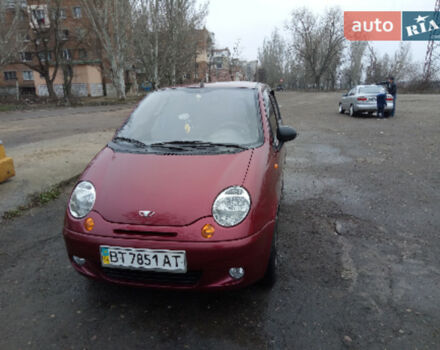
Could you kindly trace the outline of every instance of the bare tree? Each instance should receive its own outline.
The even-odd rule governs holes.
[[[285,59],[285,44],[277,29],[272,32],[270,39],[264,39],[263,45],[259,50],[259,59],[262,71],[259,76],[267,83],[273,87],[278,84],[283,77],[284,73]]]
[[[16,52],[21,51],[24,46],[24,40],[25,31],[21,25],[20,20],[24,16],[22,2],[18,0],[14,2],[1,0],[0,3],[0,21],[4,24],[0,26],[0,67],[12,62],[16,59]]]
[[[203,4],[197,8],[195,0],[164,0],[164,33],[167,44],[163,49],[164,64],[168,67],[166,76],[169,83],[173,85],[183,80],[183,75],[187,73],[193,69],[193,61],[197,52],[197,44],[195,30],[201,27],[205,19],[207,12],[207,4]]]
[[[384,69],[383,64],[377,52],[372,45],[368,44],[368,54],[366,71],[366,75],[365,82],[369,84],[378,82],[384,79],[385,70]]]
[[[161,26],[161,18],[162,12],[160,0],[139,0],[139,5],[135,8],[134,29],[133,40],[136,58],[142,66],[146,74],[153,85],[153,88],[157,88],[160,84],[159,65],[159,33]]]
[[[410,51],[410,44],[402,42],[399,46],[398,50],[394,53],[391,60],[389,53],[386,53],[381,57],[371,44],[368,44],[368,61],[366,69],[366,76],[365,83],[376,83],[384,80],[389,76],[393,76],[397,80],[413,80],[418,73],[417,65],[412,62]]]
[[[367,46],[367,42],[363,41],[354,41],[349,44],[347,55],[348,57],[348,62],[347,66],[343,69],[342,76],[342,83],[345,88],[349,88],[355,85],[360,84],[364,67],[363,60]]]
[[[126,99],[125,84],[125,74],[126,68],[131,66],[133,62],[130,61],[132,48],[131,43],[132,17],[135,0],[80,0],[90,21],[95,34],[101,39],[102,46],[104,53],[104,58],[109,62],[112,81],[119,99]]]
[[[61,17],[60,12],[61,0],[46,0],[36,5],[32,5],[28,7],[29,17],[29,21],[31,29],[29,33],[29,43],[22,55],[22,63],[40,74],[45,80],[48,94],[51,99],[57,99],[57,95],[54,88],[54,81],[60,69],[60,62],[64,56],[69,55],[69,51],[64,51],[66,41],[60,27]]]
[[[411,44],[408,42],[400,42],[398,50],[394,54],[392,62],[390,62],[389,67],[387,73],[395,78],[395,80],[401,80],[412,79],[417,69],[412,61],[411,50]]]
[[[183,82],[196,68],[197,45],[199,38],[197,30],[201,28],[207,13],[207,4],[203,4],[197,7],[195,0],[140,0],[134,12],[134,46],[137,58],[143,67],[146,74],[156,88],[162,83],[172,85]]]
[[[340,63],[341,53],[344,47],[344,42],[343,27],[341,10],[338,8],[331,8],[325,12],[324,16],[315,16],[310,10],[303,8],[292,12],[290,22],[287,27],[291,34],[290,48],[298,60],[302,61],[306,68],[307,75],[316,88],[322,88],[321,81],[324,75],[335,75],[335,71]],[[334,72],[329,71],[331,68]]]
[[[294,89],[303,89],[307,86],[306,75],[306,71],[304,66],[302,62],[297,60],[295,56],[291,50],[286,50],[285,76],[285,84],[287,88]]]
[[[237,74],[242,75],[243,78],[243,74],[239,71],[244,71],[244,67],[242,67],[242,63],[240,59],[242,52],[241,39],[237,39],[234,43],[231,55],[229,67],[231,78],[232,76],[234,80],[237,79]]]

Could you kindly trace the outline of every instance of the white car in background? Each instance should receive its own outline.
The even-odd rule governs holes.
[[[390,112],[393,108],[393,103],[394,103],[392,95],[386,93],[385,87],[378,85],[357,85],[351,89],[347,94],[343,94],[339,102],[339,113],[344,114],[347,110],[350,116],[356,116],[363,113],[367,113],[370,115],[375,112],[377,112],[377,94],[386,94],[386,104],[384,111],[384,116],[388,117]]]

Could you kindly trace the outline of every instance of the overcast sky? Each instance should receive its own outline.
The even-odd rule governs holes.
[[[228,47],[232,50],[234,43],[237,39],[241,39],[242,59],[251,60],[257,59],[258,49],[262,44],[265,37],[269,37],[275,27],[283,29],[291,11],[296,8],[306,7],[318,14],[328,7],[339,6],[342,11],[433,11],[435,0],[369,0],[365,1],[351,0],[329,0],[325,1],[311,0],[210,0],[209,7],[209,12],[206,23],[207,29],[215,33],[217,47]],[[424,61],[427,42],[411,42],[413,60],[418,61]],[[381,53],[393,53],[398,46],[398,42],[373,42]],[[201,4],[205,1],[198,0]]]

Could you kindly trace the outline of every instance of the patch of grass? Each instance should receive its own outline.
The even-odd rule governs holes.
[[[61,189],[59,185],[53,187],[47,191],[37,194],[36,194],[31,197],[31,201],[30,203],[33,207],[37,206],[41,206],[49,202],[58,198],[61,193]]]
[[[21,206],[16,209],[11,210],[4,213],[2,217],[3,220],[10,220],[15,218],[21,216],[26,209],[26,207],[25,206]]]
[[[13,111],[17,110],[17,106],[12,104],[0,104],[0,112],[4,112]]]
[[[75,104],[75,106],[97,106],[116,105],[131,104],[139,102],[144,96],[145,98],[145,94],[141,94],[136,96],[130,95],[126,97],[126,100],[120,100],[114,97],[90,97],[78,99]]]
[[[55,101],[49,99],[44,97],[34,97],[30,100],[25,99],[20,101],[10,100],[0,100],[0,112],[6,112],[20,110],[28,110],[45,108],[57,108],[69,106],[69,107],[98,106],[126,105],[138,103],[147,94],[141,93],[138,95],[128,95],[125,100],[120,100],[114,97],[90,97],[74,98],[68,103],[63,99],[61,98]]]

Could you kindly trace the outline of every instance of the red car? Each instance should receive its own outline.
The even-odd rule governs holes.
[[[273,92],[264,84],[247,82],[230,82],[164,89],[150,94],[138,106],[106,147],[91,161],[72,192],[66,213],[63,233],[69,258],[77,271],[91,278],[127,285],[161,288],[188,289],[221,289],[242,287],[260,280],[267,285],[274,284],[276,273],[276,225],[282,187],[282,174],[285,155],[284,142],[296,138],[296,130],[283,125],[279,109]]]

